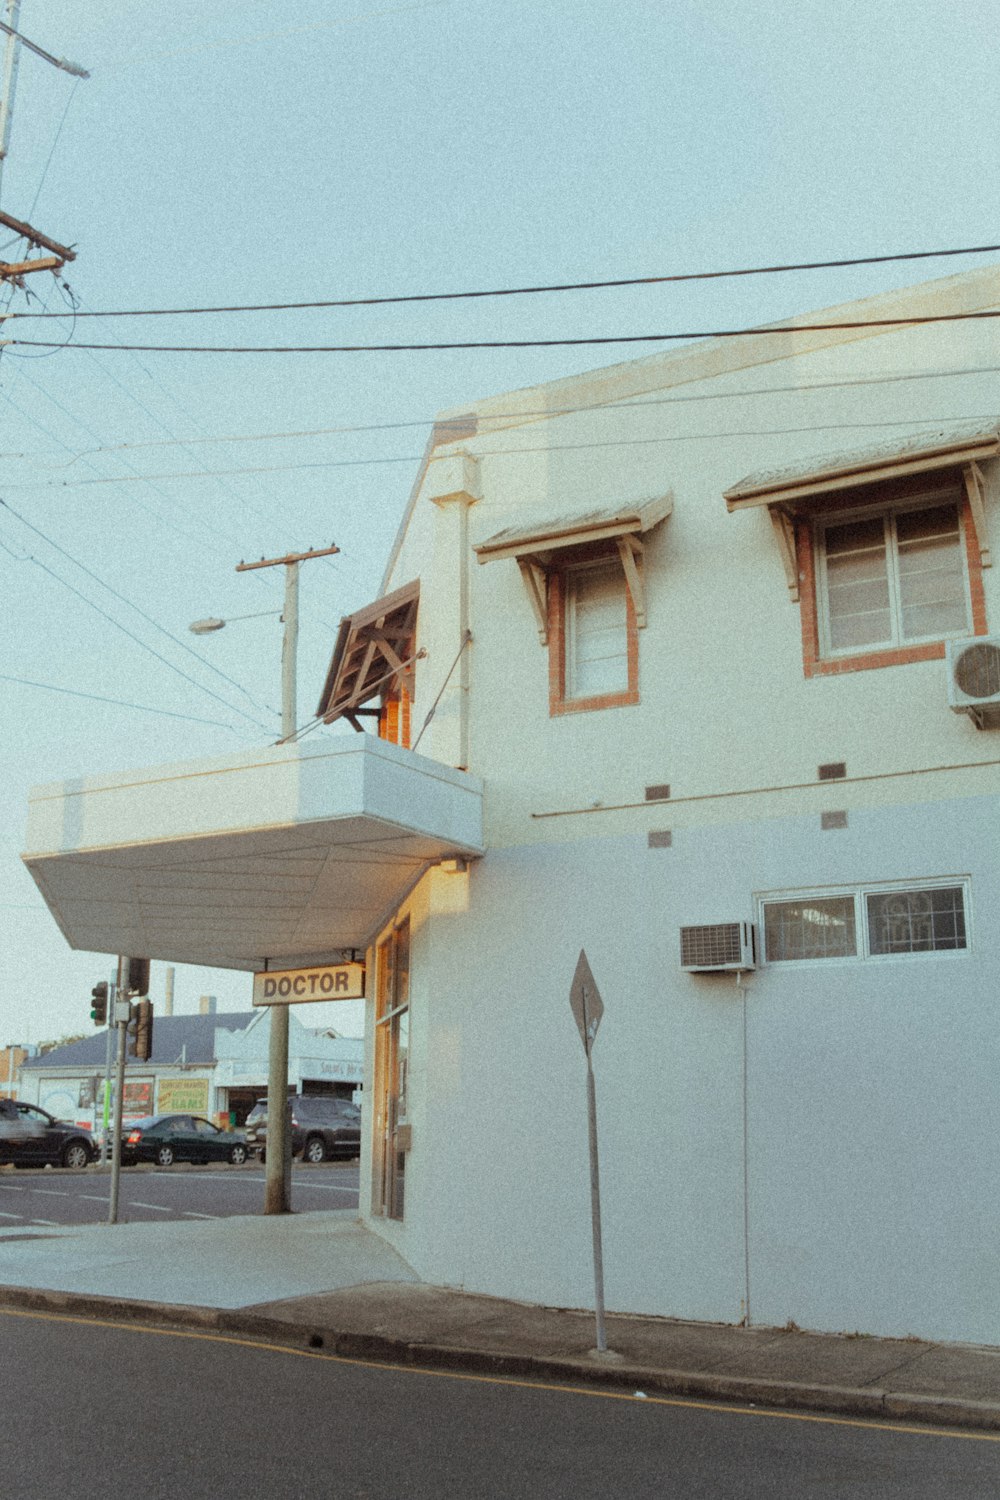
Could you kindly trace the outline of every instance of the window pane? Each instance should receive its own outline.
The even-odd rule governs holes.
[[[856,954],[854,897],[824,897],[792,901],[766,902],[764,908],[765,947],[767,961],[781,961],[851,956]]]
[[[566,692],[568,697],[585,697],[628,690],[628,640],[625,583],[621,565],[617,563],[571,570],[567,575]]]
[[[882,516],[828,527],[824,534],[827,588],[827,608],[831,649],[837,650],[891,641],[892,635],[884,521]]]
[[[962,887],[931,890],[903,891],[870,894],[866,896],[869,928],[869,945],[871,954],[882,954],[965,949],[966,941]]]
[[[968,616],[957,507],[949,504],[901,514],[896,517],[896,526],[903,639],[913,639],[950,633],[968,628]]]

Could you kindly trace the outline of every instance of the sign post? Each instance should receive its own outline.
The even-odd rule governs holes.
[[[604,1289],[595,1083],[592,1062],[592,1048],[604,1010],[603,1003],[584,950],[581,951],[570,990],[570,1005],[582,1038],[586,1057],[591,1206],[595,1292],[596,1342],[595,1354],[608,1357],[605,1327]]]

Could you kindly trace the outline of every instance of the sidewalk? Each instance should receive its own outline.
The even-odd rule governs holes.
[[[351,1209],[331,1212],[157,1224],[88,1225],[0,1232],[0,1306],[210,1329],[292,1347],[310,1347],[347,1357],[567,1382],[612,1382],[625,1390],[835,1412],[846,1415],[1000,1430],[1000,1350],[906,1340],[807,1334],[796,1331],[682,1323],[658,1318],[608,1316],[607,1339],[613,1357],[594,1355],[594,1314],[539,1307],[442,1289],[423,1283],[390,1246],[359,1224]]]

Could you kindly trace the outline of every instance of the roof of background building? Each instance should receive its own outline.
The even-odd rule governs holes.
[[[188,1064],[214,1064],[215,1031],[218,1027],[233,1032],[243,1032],[261,1013],[252,1011],[220,1014],[195,1014],[154,1017],[153,1051],[149,1064],[169,1066],[183,1060]],[[106,1060],[106,1031],[102,1029],[79,1041],[56,1048],[43,1056],[30,1059],[22,1063],[22,1071],[60,1067],[103,1068]]]

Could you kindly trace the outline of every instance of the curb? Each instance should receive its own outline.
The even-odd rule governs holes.
[[[774,1409],[832,1413],[843,1417],[913,1423],[920,1426],[1000,1431],[1000,1404],[957,1397],[731,1375],[715,1372],[651,1367],[627,1362],[604,1364],[579,1356],[515,1354],[296,1324],[244,1310],[156,1303],[69,1292],[0,1286],[0,1307],[112,1322],[124,1326],[152,1325],[183,1330],[199,1330],[239,1336],[285,1348],[321,1350],[338,1357],[406,1367],[485,1373],[493,1376],[556,1380],[564,1384],[597,1384],[675,1397]]]

